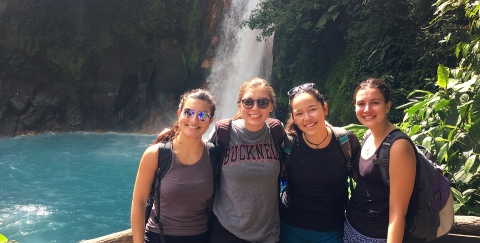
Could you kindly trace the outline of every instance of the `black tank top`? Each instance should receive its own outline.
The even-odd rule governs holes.
[[[356,187],[352,197],[347,207],[346,216],[348,221],[353,228],[360,233],[368,237],[385,239],[387,238],[389,217],[389,199],[390,189],[383,181],[378,165],[373,164],[372,159],[376,157],[378,153],[378,149],[371,157],[363,159],[359,152],[353,163],[353,167],[358,176]]]
[[[327,231],[342,230],[345,217],[345,208],[347,197],[347,180],[348,172],[346,168],[346,161],[340,146],[335,137],[333,137],[328,145],[322,149],[311,149],[300,136],[295,141],[294,148],[291,159],[291,164],[288,170],[288,188],[283,200],[286,207],[282,213],[281,220],[295,227],[309,230],[322,231]],[[352,141],[352,153],[354,157],[359,152],[360,148],[359,142],[353,134],[349,133],[349,137]]]

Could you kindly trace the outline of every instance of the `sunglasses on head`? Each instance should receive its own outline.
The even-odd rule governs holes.
[[[261,98],[257,100],[255,100],[251,98],[249,98],[241,100],[242,104],[245,109],[252,109],[256,101],[259,108],[264,109],[268,108],[269,104],[270,104],[270,100],[266,98]]]
[[[306,83],[301,85],[300,85],[293,88],[287,92],[289,99],[291,99],[301,90],[308,91],[306,92],[311,91],[316,88],[314,83]]]
[[[201,111],[197,113],[197,115],[200,121],[204,122],[209,120],[211,117],[211,115],[207,112]],[[192,109],[188,108],[184,108],[182,113],[188,118],[190,118],[195,115],[195,111]]]

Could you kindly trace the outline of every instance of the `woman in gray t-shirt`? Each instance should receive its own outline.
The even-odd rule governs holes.
[[[134,188],[131,213],[131,223],[134,243],[153,242],[160,242],[161,236],[165,238],[166,243],[176,243],[193,242],[204,243],[208,242],[208,227],[207,200],[213,196],[213,171],[205,142],[202,141],[202,136],[213,121],[213,117],[215,110],[215,100],[206,90],[198,89],[187,92],[181,96],[179,107],[177,114],[178,118],[171,128],[166,130],[159,135],[154,144],[147,148],[141,159]],[[160,189],[154,193],[161,197],[155,197],[155,201],[159,198],[160,210],[156,209],[157,202],[155,202],[150,215],[145,215],[145,206],[150,193],[158,166],[160,143],[171,143],[171,165],[161,180]],[[159,221],[155,220],[159,211]],[[149,217],[148,221],[145,225],[145,217]]]
[[[279,209],[278,178],[280,170],[280,157],[271,135],[271,130],[266,121],[274,108],[275,96],[273,89],[264,79],[255,78],[246,82],[241,86],[237,101],[238,111],[232,121],[227,150],[225,156],[221,158],[222,164],[219,182],[219,187],[216,192],[213,209],[214,216],[211,223],[210,243],[218,243],[222,242],[237,243],[253,242],[274,243],[279,241],[280,224],[279,219]],[[213,131],[210,141],[218,141],[217,131]]]

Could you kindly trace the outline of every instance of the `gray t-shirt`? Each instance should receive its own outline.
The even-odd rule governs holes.
[[[228,150],[223,162],[220,179],[220,187],[216,192],[213,211],[224,228],[236,236],[250,242],[269,243],[278,242],[280,232],[278,178],[280,170],[279,154],[277,151],[267,124],[261,130],[254,132],[249,131],[243,126],[244,119],[233,121]],[[214,131],[213,136],[217,136]]]
[[[163,226],[165,235],[176,236],[190,236],[202,234],[208,230],[207,200],[213,195],[213,172],[207,147],[205,146],[203,153],[200,159],[197,163],[190,165],[185,165],[179,162],[172,148],[172,162],[170,167],[161,182],[160,191],[160,222]],[[154,223],[153,219],[156,211],[156,202],[154,202],[151,215],[147,224],[147,229],[153,232],[160,233],[158,225]]]

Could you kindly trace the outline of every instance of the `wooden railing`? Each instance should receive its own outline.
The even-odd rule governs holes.
[[[455,235],[455,237],[463,237],[460,235],[465,235],[465,237],[478,239],[478,242],[480,242],[480,217],[470,216],[455,216],[454,224],[450,233]],[[81,241],[81,243],[133,243],[131,228],[123,231],[100,237],[94,239]]]

